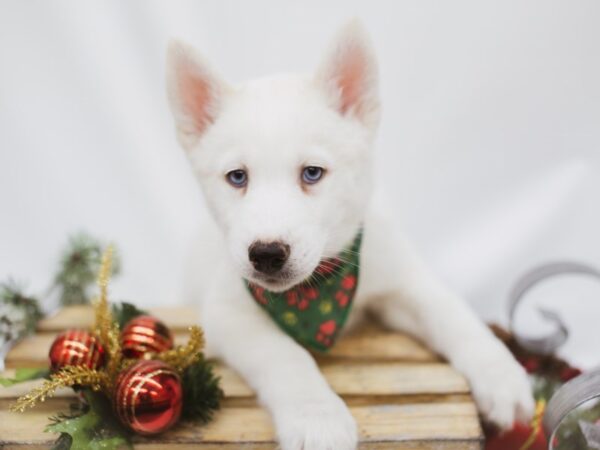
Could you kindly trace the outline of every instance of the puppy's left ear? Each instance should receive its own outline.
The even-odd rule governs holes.
[[[316,82],[328,97],[331,104],[339,113],[345,116],[352,116],[368,127],[375,128],[379,122],[380,110],[380,104],[378,90],[378,72],[376,59],[369,39],[364,29],[359,21],[355,19],[342,28],[334,41],[333,46],[318,70],[316,77]]]

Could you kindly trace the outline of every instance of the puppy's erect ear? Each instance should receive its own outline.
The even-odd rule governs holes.
[[[378,124],[380,108],[378,92],[378,73],[376,60],[367,34],[358,20],[353,20],[341,29],[336,38],[331,49],[317,72],[316,81],[328,96],[333,107],[343,115],[353,116],[367,126],[374,127]]]
[[[167,86],[169,102],[175,121],[179,143],[188,151],[194,146],[205,131],[214,121],[218,113],[221,101],[227,90],[227,86],[214,75],[209,68],[191,47],[177,41],[172,41],[169,45],[167,56]]]

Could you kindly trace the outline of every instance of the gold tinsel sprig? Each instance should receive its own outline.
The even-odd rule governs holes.
[[[158,359],[175,368],[180,374],[189,366],[199,361],[204,344],[204,338],[202,330],[196,326],[189,327],[190,335],[189,340],[187,344],[183,346],[178,346],[173,349],[162,352],[156,355],[154,359]]]
[[[107,392],[110,384],[107,374],[103,371],[94,370],[81,366],[66,366],[58,372],[51,375],[49,380],[44,381],[42,385],[34,389],[27,394],[19,398],[15,403],[10,406],[11,411],[23,412],[26,408],[35,406],[39,402],[44,402],[47,397],[53,396],[57,389],[64,387],[71,387],[77,385],[85,386],[95,391],[103,390]]]
[[[101,265],[98,276],[99,296],[93,303],[94,307],[95,317],[94,331],[104,345],[110,344],[110,333],[113,326],[113,319],[108,298],[108,287],[110,280],[113,252],[113,247],[109,246],[102,255]]]

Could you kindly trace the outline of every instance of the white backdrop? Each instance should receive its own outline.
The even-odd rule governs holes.
[[[5,1],[0,4],[0,275],[27,281],[34,292],[46,287],[68,233],[82,229],[116,242],[124,255],[124,274],[114,286],[115,295],[146,305],[176,303],[183,258],[188,239],[203,213],[201,196],[176,142],[164,92],[165,46],[170,37],[177,36],[195,45],[232,82],[280,71],[310,71],[316,66],[324,47],[338,26],[353,15],[361,18],[371,33],[380,60],[384,113],[378,148],[380,181],[392,195],[406,228],[442,277],[464,294],[486,319],[504,320],[506,295],[515,278],[533,265],[555,259],[576,259],[600,265],[600,5],[595,1],[347,1],[120,1]],[[581,279],[551,282],[534,292],[531,304],[560,304],[571,326],[581,326],[567,348],[587,364],[598,363],[594,349],[583,341],[600,335],[595,322],[600,315],[600,286]],[[537,329],[541,327],[532,311],[525,311],[524,320]],[[582,322],[584,317],[592,318],[592,327]]]

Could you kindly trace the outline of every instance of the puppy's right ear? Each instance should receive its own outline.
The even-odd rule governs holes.
[[[168,48],[167,57],[167,90],[171,110],[174,116],[178,140],[185,150],[191,150],[205,131],[215,120],[223,97],[228,89],[226,85],[215,76],[209,68],[191,47],[178,41],[171,41]]]

